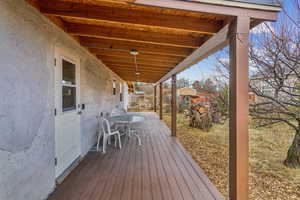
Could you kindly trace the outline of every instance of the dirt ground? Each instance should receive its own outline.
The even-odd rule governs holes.
[[[287,127],[282,125],[266,128],[257,129],[250,126],[250,200],[300,200],[300,169],[290,169],[285,167],[282,163],[293,137],[293,132]],[[216,125],[208,132],[204,132],[198,129],[188,127],[188,119],[178,113],[178,137],[182,144],[206,173],[206,174],[224,196],[228,197],[228,123],[221,125]],[[165,113],[164,118],[165,122],[170,126],[170,116]]]

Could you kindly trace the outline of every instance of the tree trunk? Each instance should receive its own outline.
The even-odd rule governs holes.
[[[295,135],[293,142],[288,151],[286,161],[285,159],[284,163],[287,167],[294,168],[300,168],[300,131],[299,129]]]

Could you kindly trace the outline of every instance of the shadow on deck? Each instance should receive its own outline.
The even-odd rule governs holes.
[[[155,113],[142,113],[147,119],[136,127],[142,138],[142,146],[138,146],[135,139],[123,138],[123,149],[110,148],[106,154],[91,152],[86,157],[80,164],[55,191],[49,198],[49,200],[219,200],[224,199],[207,177],[203,171],[187,153],[176,138],[170,137],[170,129],[161,121],[160,121]]]

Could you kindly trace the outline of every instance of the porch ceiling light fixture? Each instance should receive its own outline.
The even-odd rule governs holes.
[[[134,59],[135,69],[135,73],[137,82],[138,82],[138,78],[141,73],[139,72],[138,71],[137,59],[136,56],[140,53],[138,51],[133,49],[133,50],[130,51],[130,54],[133,55]]]
[[[134,49],[130,51],[130,54],[134,56],[136,56],[140,53],[136,50]]]
[[[135,57],[140,53],[137,50],[133,49],[129,51],[129,50],[114,48],[113,47],[113,46],[108,47],[110,48],[106,48],[95,46],[86,46],[87,48],[94,49],[98,49],[112,51],[116,51],[125,52],[130,54],[134,57],[135,73],[134,73],[136,77],[136,81],[138,82],[138,76],[142,73],[138,72],[137,58]]]

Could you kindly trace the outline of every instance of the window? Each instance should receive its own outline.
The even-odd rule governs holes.
[[[75,64],[69,62],[65,60],[62,60],[62,76],[63,84],[67,84],[74,85],[76,84],[75,69]]]
[[[116,82],[117,81],[113,80],[113,95],[116,95]]]
[[[62,111],[64,112],[77,109],[76,108],[76,65],[63,59],[62,62]]]
[[[62,88],[63,100],[62,104],[63,110],[63,112],[72,110],[76,109],[76,88],[74,87],[63,86]]]
[[[123,90],[122,83],[120,83],[120,102],[124,101],[123,100],[123,92],[122,94]]]

